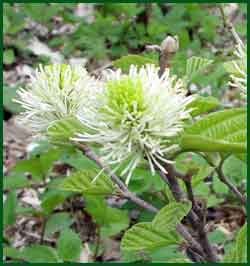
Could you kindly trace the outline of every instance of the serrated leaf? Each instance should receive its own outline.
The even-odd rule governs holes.
[[[196,122],[185,130],[185,132],[182,136],[180,143],[180,146],[185,150],[195,151],[221,152],[244,153],[246,152],[246,112],[245,108],[233,108],[235,109],[226,110],[213,113],[210,114]]]
[[[205,69],[214,61],[209,59],[193,56],[187,60],[186,69],[186,77],[189,81],[191,80],[198,74],[205,70]]]
[[[134,65],[138,67],[141,67],[147,64],[152,64],[156,65],[158,64],[157,61],[150,58],[137,55],[131,55],[124,56],[117,60],[113,61],[113,66],[117,68],[120,68],[123,72],[128,73],[129,69],[131,65]]]
[[[153,229],[152,223],[138,223],[131,228],[125,233],[121,242],[121,249],[124,251],[134,251],[149,250],[153,250],[161,247],[165,247],[170,245],[174,245],[179,243],[179,239],[175,231],[167,231],[169,232],[157,231],[154,227]]]
[[[212,96],[205,97],[201,96],[197,96],[189,105],[187,105],[188,110],[190,108],[194,109],[190,112],[193,117],[206,113],[215,109],[219,107],[220,103],[218,99]]]
[[[230,251],[224,258],[224,262],[229,263],[243,263],[247,262],[247,225],[245,224],[241,229],[238,234],[236,240],[236,242],[234,246]]]
[[[46,224],[45,229],[45,236],[49,236],[56,232],[58,232],[68,228],[69,227],[70,227],[73,222],[73,220],[68,213],[63,212],[61,213],[56,213],[50,216]]]
[[[85,195],[107,195],[112,194],[115,188],[113,183],[112,182],[109,177],[102,173],[98,176],[94,182],[93,183],[94,178],[98,175],[100,171],[99,172],[94,170],[82,170],[74,173],[70,176],[65,179],[63,183],[62,188],[64,190],[80,193],[81,193]]]
[[[187,215],[191,208],[191,204],[190,202],[184,203],[172,202],[167,205],[160,210],[157,214],[152,222],[152,226],[158,230],[162,232],[168,231],[177,229],[176,228],[177,224],[179,224],[183,218]]]
[[[77,234],[71,230],[69,229],[62,231],[59,238],[57,246],[58,246],[58,253],[61,258],[65,261],[78,262],[82,248],[82,244],[81,240]]]
[[[45,263],[59,262],[59,259],[56,250],[48,246],[40,245],[32,245],[34,246],[26,247],[22,250],[21,254],[24,260],[34,263]]]
[[[48,127],[47,132],[47,136],[49,137],[50,141],[56,144],[61,145],[70,145],[70,138],[74,137],[77,132],[81,132],[83,130],[83,126],[82,125],[76,118],[72,117],[66,117],[68,118],[61,119],[57,121],[55,121],[52,125]]]

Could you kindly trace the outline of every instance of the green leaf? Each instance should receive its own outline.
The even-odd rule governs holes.
[[[52,212],[55,207],[63,203],[66,199],[68,197],[72,194],[71,193],[67,191],[63,191],[58,189],[49,189],[48,191],[43,194],[42,201],[41,205],[45,213],[48,214]]]
[[[203,180],[213,172],[214,168],[210,166],[206,165],[200,167],[198,173],[194,175],[193,174],[192,180],[192,184],[193,188],[200,184]]]
[[[4,176],[3,181],[3,189],[6,190],[18,189],[26,187],[28,187],[32,184],[31,183],[24,174],[18,174],[20,175],[16,175]]]
[[[61,119],[54,122],[47,130],[47,135],[52,143],[54,143],[60,145],[70,145],[70,138],[74,137],[77,132],[80,132],[84,130],[83,126],[82,125],[76,118],[72,117],[66,117],[68,118]]]
[[[162,232],[168,231],[177,229],[176,228],[177,224],[179,224],[183,218],[187,215],[191,208],[191,202],[185,203],[172,202],[167,205],[160,210],[157,214],[152,222],[152,226],[158,230]]]
[[[244,143],[232,143],[225,141],[221,140],[217,140],[211,139],[197,135],[192,135],[186,134],[182,136],[180,143],[180,145],[183,151],[191,151],[212,152],[230,152],[239,153],[246,152],[246,144]]]
[[[124,56],[117,60],[113,61],[113,66],[116,68],[120,68],[123,72],[128,73],[131,65],[134,65],[138,67],[142,67],[144,65],[148,64],[152,64],[157,65],[158,63],[157,61],[150,58],[137,55],[131,55]]]
[[[4,203],[3,208],[3,222],[4,228],[9,225],[13,225],[15,222],[16,216],[17,198],[16,193],[15,191],[11,191],[8,195],[7,198]]]
[[[178,244],[180,240],[179,239],[175,231],[169,231],[165,232],[156,230],[157,229],[153,227],[151,223],[138,223],[128,230],[124,235],[122,239],[121,246],[122,251],[133,251],[152,250],[157,249],[161,247],[166,247],[166,246]]]
[[[61,157],[63,150],[61,149],[52,148],[46,152],[42,154],[38,157],[34,157],[27,160],[22,160],[18,162],[17,162],[16,166],[12,169],[11,174],[17,174],[30,173],[32,176],[32,181],[40,181],[45,178],[48,173],[51,169],[53,165],[53,163]]]
[[[222,230],[218,229],[216,229],[216,230],[210,233],[209,232],[208,238],[211,243],[221,244],[224,243],[227,238],[225,234]]]
[[[93,161],[89,159],[79,150],[74,149],[74,153],[66,156],[66,157],[61,159],[62,163],[64,163],[68,164],[78,170],[80,170],[99,169],[96,163]]]
[[[206,113],[215,109],[219,107],[220,103],[218,99],[212,96],[205,97],[199,96],[198,96],[189,104],[187,106],[188,109],[192,108],[191,114],[193,117]]]
[[[82,249],[82,244],[81,240],[77,234],[71,230],[69,229],[62,231],[57,245],[58,249],[58,253],[61,258],[65,261],[77,262],[79,260],[81,251]]]
[[[22,250],[21,254],[24,260],[25,260],[32,263],[45,263],[59,262],[59,259],[56,250],[48,246],[40,245],[32,245],[34,246],[26,247]]]
[[[210,114],[196,122],[191,126],[186,128],[185,132],[182,136],[180,144],[183,150],[217,152],[246,153],[246,108],[233,108],[235,109],[226,110],[213,113]]]
[[[115,189],[114,185],[110,179],[109,177],[104,174],[101,173],[93,183],[94,178],[100,173],[100,172],[93,170],[82,170],[74,173],[70,176],[65,179],[63,183],[62,188],[63,190],[75,192],[84,194],[85,195],[108,195],[113,193]]]
[[[49,236],[56,232],[58,232],[68,228],[69,227],[70,227],[73,222],[73,221],[69,214],[64,212],[60,212],[62,213],[56,213],[50,216],[46,224],[45,229],[45,236]]]
[[[224,257],[224,262],[227,263],[243,263],[247,262],[247,225],[245,224],[241,229],[238,234],[236,239],[236,243],[235,244],[228,254]]]
[[[186,77],[189,81],[193,79],[196,75],[204,71],[208,66],[212,64],[213,60],[211,60],[204,58],[193,56],[187,60],[186,69]]]
[[[16,58],[15,60],[15,55],[13,49],[6,49],[5,51],[4,49],[3,58],[3,63],[7,65],[10,65],[15,62]]]
[[[104,199],[99,197],[98,198],[91,196],[87,196],[89,197],[85,197],[86,203],[86,209],[91,215],[94,219],[97,224],[102,226],[101,227],[101,235],[104,237],[114,236],[115,235],[129,226],[129,220],[128,211],[126,210],[120,210],[116,208],[109,207]]]
[[[163,247],[156,250],[150,253],[150,257],[151,257],[153,262],[178,263],[183,263],[192,262],[180,251],[179,250],[177,245],[172,245],[174,246]]]
[[[5,109],[14,114],[17,114],[24,110],[23,109],[21,105],[13,101],[13,99],[15,99],[17,95],[17,90],[19,89],[18,87],[14,87],[6,86],[4,84],[3,89],[3,103],[4,109]]]
[[[235,156],[229,156],[225,161],[223,165],[223,171],[225,175],[237,185],[241,185],[242,181],[245,181],[247,176],[247,165]]]
[[[3,255],[4,257],[8,257],[15,260],[23,260],[23,257],[20,250],[17,249],[12,247],[4,247],[3,250]]]

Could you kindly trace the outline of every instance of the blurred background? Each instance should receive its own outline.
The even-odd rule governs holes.
[[[179,74],[184,72],[186,59],[192,55],[201,56],[214,59],[216,62],[228,60],[233,51],[233,42],[231,34],[225,31],[218,7],[214,4],[87,4],[9,4],[5,3],[3,9],[4,55],[4,93],[11,87],[16,87],[25,85],[27,75],[39,64],[45,64],[59,62],[79,63],[86,66],[90,71],[109,64],[113,60],[128,54],[140,54],[145,52],[145,46],[149,44],[160,44],[167,34],[178,35],[180,43],[180,49],[174,59],[174,70]],[[215,64],[212,71],[198,80],[197,85],[203,89],[207,88],[207,93],[221,96],[226,89],[226,78],[225,71],[220,64]],[[237,31],[244,40],[246,36],[246,4],[239,4],[233,3],[225,6],[226,15],[234,25]],[[4,105],[6,109],[10,108],[5,100]],[[149,55],[158,58],[156,54]]]
[[[3,94],[4,116],[4,190],[8,192],[18,189],[17,196],[20,204],[14,207],[10,205],[10,211],[15,209],[15,214],[11,213],[13,220],[5,222],[13,224],[12,231],[5,231],[13,246],[18,248],[33,243],[39,242],[39,236],[41,232],[42,220],[26,206],[35,209],[40,203],[45,209],[50,204],[64,204],[63,210],[72,211],[71,215],[75,220],[74,225],[83,242],[89,238],[95,229],[89,215],[83,216],[81,201],[66,200],[68,195],[55,189],[58,185],[59,180],[53,178],[64,176],[70,168],[81,169],[85,162],[81,154],[64,154],[52,149],[47,142],[33,143],[31,134],[15,123],[16,116],[22,109],[12,101],[16,96],[16,91],[21,87],[25,88],[34,69],[40,64],[46,64],[63,62],[84,65],[91,73],[95,73],[102,69],[111,65],[113,61],[127,54],[144,54],[158,61],[158,54],[153,52],[147,52],[145,46],[154,44],[159,45],[168,34],[179,36],[180,49],[173,59],[172,69],[175,74],[182,75],[185,71],[186,59],[194,55],[213,59],[214,63],[205,74],[198,75],[190,86],[201,94],[218,97],[224,106],[236,106],[240,104],[240,92],[228,86],[229,77],[223,66],[223,62],[232,59],[235,45],[231,33],[226,30],[217,5],[213,4],[89,4],[57,4],[53,3],[21,4],[4,4],[3,6]],[[247,12],[246,4],[231,3],[224,6],[226,15],[233,24],[244,42],[246,38],[246,20]],[[228,174],[240,185],[246,174],[246,168],[241,161],[234,159],[227,164]],[[212,208],[224,200],[216,196],[226,194],[231,197],[225,187],[218,181],[215,186],[216,197],[204,186],[202,192],[210,200],[209,204]],[[111,249],[102,253],[101,261],[120,260],[119,237],[106,245]],[[154,178],[155,185],[149,180],[137,180],[131,183],[131,190],[137,193],[143,193],[151,186],[161,187],[160,181]],[[235,211],[233,220],[235,224],[227,230],[232,231],[245,219],[243,213]],[[46,188],[37,184],[45,177],[51,177],[54,182]],[[145,221],[151,218],[146,214],[142,214],[138,221]],[[214,237],[220,241],[225,238],[217,233]],[[191,158],[198,166],[203,164],[197,159]],[[15,220],[18,213],[19,219]],[[79,221],[83,223],[78,226]]]

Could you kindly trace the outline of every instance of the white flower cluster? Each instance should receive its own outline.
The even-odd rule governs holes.
[[[179,146],[172,141],[183,129],[184,121],[190,118],[190,110],[186,106],[193,100],[193,96],[186,96],[182,81],[170,76],[168,69],[161,77],[157,76],[159,69],[152,64],[138,69],[132,65],[128,75],[122,74],[120,70],[104,72],[103,82],[97,81],[89,76],[85,69],[72,67],[64,65],[54,65],[39,69],[33,79],[30,90],[21,90],[19,93],[21,100],[19,101],[26,110],[22,115],[22,120],[36,132],[44,132],[52,122],[70,114],[78,118],[87,130],[83,132],[76,132],[74,141],[98,145],[101,159],[105,164],[115,166],[115,170],[122,166],[124,167],[121,174],[127,176],[126,183],[128,183],[133,171],[142,161],[147,160],[154,175],[156,167],[164,171],[164,163],[170,163],[167,156]]]
[[[81,105],[88,105],[89,96],[99,85],[98,81],[89,76],[86,70],[78,65],[73,67],[63,64],[55,64],[43,67],[41,66],[36,71],[35,76],[31,76],[31,83],[28,90],[20,89],[18,92],[19,99],[15,101],[21,104],[25,111],[20,116],[19,121],[24,125],[30,128],[34,133],[44,133],[51,124],[53,122],[69,115],[76,115]]]
[[[91,129],[92,133],[84,132],[80,134],[75,138],[76,141],[96,143],[101,146],[100,152],[102,160],[108,164],[120,165],[125,162],[126,165],[121,174],[127,176],[126,184],[128,183],[133,171],[144,158],[149,162],[150,168],[154,175],[155,170],[155,166],[165,171],[162,165],[170,162],[166,158],[168,153],[176,149],[177,145],[171,143],[171,139],[179,134],[183,129],[183,122],[190,117],[189,111],[186,107],[194,98],[190,96],[186,97],[181,80],[178,80],[174,77],[170,77],[168,69],[160,79],[157,73],[159,69],[152,65],[148,65],[138,69],[132,65],[128,75],[123,75],[120,70],[116,71],[109,71],[105,73],[106,81],[103,88],[97,96],[98,102],[93,106],[91,112],[80,112],[78,116],[79,120],[87,127]]]

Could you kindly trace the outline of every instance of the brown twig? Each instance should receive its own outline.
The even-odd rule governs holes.
[[[219,261],[219,259],[209,242],[206,231],[205,232],[204,217],[201,222],[201,216],[200,212],[196,213],[194,207],[189,213],[187,217],[191,226],[192,226],[195,231],[197,231],[199,240],[205,254],[207,261],[211,262],[215,262]],[[162,42],[161,47],[160,59],[159,61],[160,67],[159,76],[161,77],[165,71],[166,67],[170,68],[170,61],[173,55],[177,52],[179,45],[177,37],[171,37],[169,36]],[[176,201],[181,201],[185,200],[185,196],[177,181],[176,176],[177,172],[172,165],[166,164],[165,169],[166,167],[167,174],[165,174],[160,171],[160,174],[163,180],[168,184],[170,189],[175,197]],[[190,186],[189,189],[189,193],[191,193],[190,197],[192,198],[191,201],[195,202],[195,200]],[[185,181],[186,176],[178,175]],[[190,182],[189,185],[192,186]]]
[[[225,13],[223,6],[223,4],[218,4],[218,7],[220,11],[223,22],[224,28],[229,30],[232,34],[234,38],[236,43],[242,45],[243,45],[243,44],[231,22],[230,22]]]
[[[96,260],[96,259],[98,256],[101,240],[100,233],[100,227],[101,226],[97,225],[96,230],[96,234],[97,236],[96,241],[96,245],[93,257],[94,259],[95,262]]]
[[[149,203],[143,200],[128,190],[127,186],[122,182],[120,178],[113,173],[111,169],[103,165],[101,161],[89,147],[85,145],[77,143],[77,145],[85,155],[87,157],[92,160],[96,162],[97,165],[101,168],[109,175],[112,180],[119,188],[122,195],[136,204],[144,209],[145,209],[153,213],[156,213],[160,210],[155,207]],[[200,245],[192,236],[185,227],[181,224],[178,224],[176,230],[180,233],[190,246],[193,249],[197,252],[202,256],[204,256],[204,254]]]
[[[195,211],[191,209],[187,217],[190,224],[193,228],[198,234],[199,242],[201,245],[205,254],[207,261],[211,262],[215,262],[219,261],[219,259],[209,242],[206,231],[205,230],[204,225],[200,218],[196,213]],[[165,173],[160,172],[160,174],[163,180],[168,184],[170,189],[172,191],[174,198],[175,196],[176,201],[181,201],[185,200],[185,196],[176,178],[172,174],[171,170],[172,166],[168,165],[167,168],[168,170],[168,174],[163,174]]]
[[[221,182],[222,182],[231,190],[240,201],[242,204],[246,205],[246,198],[238,189],[224,174],[222,168],[224,160],[222,160],[218,167],[215,168],[216,171]]]

